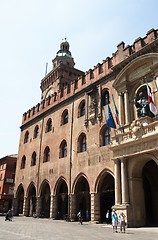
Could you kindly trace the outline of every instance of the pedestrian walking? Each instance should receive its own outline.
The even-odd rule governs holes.
[[[110,214],[109,210],[107,210],[106,217],[106,223],[109,224],[110,220]]]
[[[113,209],[112,214],[112,224],[113,232],[117,232],[118,222],[118,217],[117,213],[115,209]]]
[[[77,215],[78,219],[78,220],[80,223],[81,225],[83,223],[82,212],[81,210],[80,210]]]
[[[5,219],[5,221],[10,220],[8,221],[12,221],[13,217],[13,210],[11,209],[10,208],[6,214]]]

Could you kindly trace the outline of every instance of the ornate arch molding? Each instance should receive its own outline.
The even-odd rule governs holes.
[[[156,157],[155,156],[155,155],[148,153],[150,154],[146,153],[148,154],[144,154],[142,157],[141,155],[139,160],[139,158],[134,160],[134,162],[133,160],[131,165],[130,163],[129,174],[129,178],[132,177],[139,177],[141,175],[143,167],[144,167],[147,162],[153,160],[158,166],[158,158]],[[143,157],[143,162],[142,160]]]
[[[143,55],[136,58],[126,65],[120,72],[117,76],[113,84],[113,86],[119,93],[126,90],[128,86],[132,86],[133,82],[138,81],[136,80],[141,79],[146,76],[149,76],[155,73],[155,72],[158,67],[158,53],[150,53]],[[158,74],[158,69],[157,72]]]

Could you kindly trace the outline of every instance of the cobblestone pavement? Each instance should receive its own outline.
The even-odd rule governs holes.
[[[56,221],[48,219],[38,219],[22,217],[14,217],[13,222],[5,221],[4,217],[0,217],[0,240],[42,240],[101,240],[105,239],[108,240],[134,240],[132,239],[139,240],[158,240],[158,228],[129,228],[126,233],[113,233],[111,226],[103,224],[98,224],[84,223],[81,225],[77,222]]]

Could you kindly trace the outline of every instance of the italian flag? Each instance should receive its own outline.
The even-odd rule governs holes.
[[[155,104],[154,101],[153,97],[149,88],[149,87],[147,82],[147,90],[148,98],[149,108],[151,112],[155,115],[157,114],[157,109]]]
[[[114,105],[114,109],[116,122],[119,126],[119,113],[115,103],[113,95],[112,96],[112,97]]]

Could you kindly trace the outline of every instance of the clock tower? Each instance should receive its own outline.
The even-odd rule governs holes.
[[[68,87],[72,82],[77,80],[79,76],[84,75],[84,72],[81,71],[75,68],[74,67],[75,63],[73,58],[69,49],[70,47],[69,43],[67,42],[66,37],[63,42],[60,45],[60,49],[57,51],[56,56],[52,61],[52,70],[42,79],[41,84],[42,95],[41,98],[42,100],[46,98],[51,95],[53,95],[59,91],[60,91],[66,87]]]

